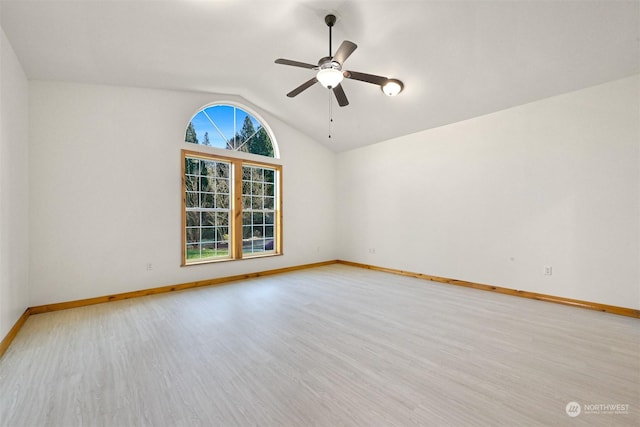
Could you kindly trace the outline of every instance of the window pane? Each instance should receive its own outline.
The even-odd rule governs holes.
[[[229,213],[216,213],[216,225],[221,226],[228,226],[229,224]]]
[[[248,195],[251,194],[251,183],[248,181],[243,181],[242,186],[242,191],[244,195]]]
[[[250,239],[252,236],[252,230],[251,226],[243,226],[243,249],[246,245],[246,241]]]
[[[265,184],[264,187],[264,195],[267,196],[274,196],[274,187],[276,187],[272,184]]]
[[[215,207],[215,195],[211,193],[201,193],[201,207],[207,209],[211,209]]]
[[[217,194],[216,197],[216,208],[221,209],[228,209],[230,206],[229,200],[229,196],[225,194]]]
[[[201,240],[203,243],[206,242],[211,242],[215,241],[215,228],[211,227],[201,228]]]
[[[217,165],[217,172],[216,176],[220,178],[224,178],[228,180],[229,176],[229,173],[230,165],[226,163],[222,163],[218,162]]]
[[[216,241],[221,242],[225,242],[225,244],[228,240],[229,232],[228,227],[217,227],[216,230]]]
[[[198,181],[197,177],[193,176],[186,176],[185,179],[185,186],[187,191],[198,191]]]
[[[215,180],[215,190],[217,193],[221,193],[228,194],[229,192],[229,179],[219,178]]]
[[[199,228],[188,228],[186,231],[186,237],[187,243],[195,243],[200,241],[200,233]]]
[[[199,174],[199,164],[198,160],[189,158],[185,158],[185,173],[194,175]]]
[[[251,208],[254,209],[263,209],[263,201],[262,197],[256,196],[251,198]]]
[[[242,180],[245,181],[250,181],[251,179],[251,168],[249,167],[243,166],[242,171]]]
[[[211,226],[215,225],[215,214],[212,212],[202,212],[201,216],[202,220],[202,225],[205,226]]]
[[[187,192],[185,195],[185,203],[187,208],[190,208],[199,207],[199,193],[191,192]]]
[[[201,239],[203,243],[208,242],[206,243],[214,242],[216,239],[216,231],[215,227],[203,227],[200,239]]]
[[[258,213],[253,213],[252,220],[253,220],[253,224],[263,224],[264,222],[264,214],[260,212],[256,212]]]
[[[266,212],[265,215],[265,224],[269,225],[270,224],[274,224],[274,214],[270,212]]]
[[[197,244],[188,244],[186,250],[186,256],[187,260],[199,259],[200,257],[200,246]]]
[[[263,181],[263,170],[264,169],[255,167],[256,168],[251,168],[251,179],[254,181],[259,182]]]
[[[204,160],[199,160],[199,174],[202,175],[206,175],[206,169],[208,161]]]
[[[266,197],[263,199],[264,203],[264,209],[273,210],[274,208],[274,198],[272,197]]]
[[[201,175],[214,177],[216,174],[217,162],[213,161],[206,160],[204,161],[203,162],[203,166],[200,168],[204,167],[201,170]]]
[[[209,192],[213,191],[213,187],[210,183],[210,178],[206,177],[200,177],[200,191],[204,191]]]
[[[275,181],[275,171],[270,169],[265,169],[264,174],[265,174],[264,179],[265,182],[270,183],[274,183]]]
[[[196,227],[200,226],[200,216],[199,212],[187,212],[186,215],[186,226],[189,227]]]

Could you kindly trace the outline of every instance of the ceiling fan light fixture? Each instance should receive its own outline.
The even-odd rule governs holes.
[[[332,89],[336,87],[340,84],[344,77],[342,72],[336,68],[325,68],[320,70],[319,70],[316,76],[317,80],[321,83],[321,85],[328,89]]]
[[[395,79],[388,79],[382,86],[381,84],[381,89],[385,95],[390,96],[394,96],[398,95],[402,91],[404,87],[403,83],[399,80]]]

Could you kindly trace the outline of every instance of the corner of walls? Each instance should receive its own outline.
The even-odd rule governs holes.
[[[19,320],[29,305],[29,291],[28,258],[29,254],[28,201],[29,190],[28,183],[28,81],[24,71],[4,32],[0,26],[0,338],[5,336]]]
[[[341,183],[338,199],[341,217],[338,258],[366,264],[623,307],[640,309],[640,74],[438,128],[427,130],[340,154],[338,160],[338,178]],[[545,274],[545,267],[551,267],[550,274]]]
[[[336,189],[336,154],[319,142],[281,122],[274,121],[277,125],[277,134],[283,138],[279,138],[283,165],[284,184],[283,189],[284,235],[285,253],[295,257],[295,264],[305,264],[312,260],[316,262],[335,260],[337,255],[337,248],[335,244],[337,228]]]

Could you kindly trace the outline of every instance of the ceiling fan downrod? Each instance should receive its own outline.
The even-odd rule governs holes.
[[[325,18],[325,22],[326,24],[329,28],[329,58],[332,58],[332,28],[336,22],[336,16],[332,14],[328,14]]]

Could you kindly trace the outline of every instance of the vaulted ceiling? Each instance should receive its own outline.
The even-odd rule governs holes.
[[[278,1],[235,0],[109,1],[1,1],[0,22],[29,79],[66,81],[207,92],[240,96],[338,152],[458,121],[634,74],[640,72],[640,1],[391,1],[361,0],[327,1],[282,0]],[[385,97],[377,86],[352,80],[342,83],[351,105],[340,109],[325,88],[317,84],[293,99],[284,95],[313,76],[312,70],[274,64],[276,57],[314,63],[328,54],[328,31],[323,18],[329,11],[339,17],[333,32],[334,51],[345,38],[359,46],[346,63],[346,69],[397,78],[405,82],[405,90],[397,97]],[[332,139],[328,138],[330,101],[333,113]]]

